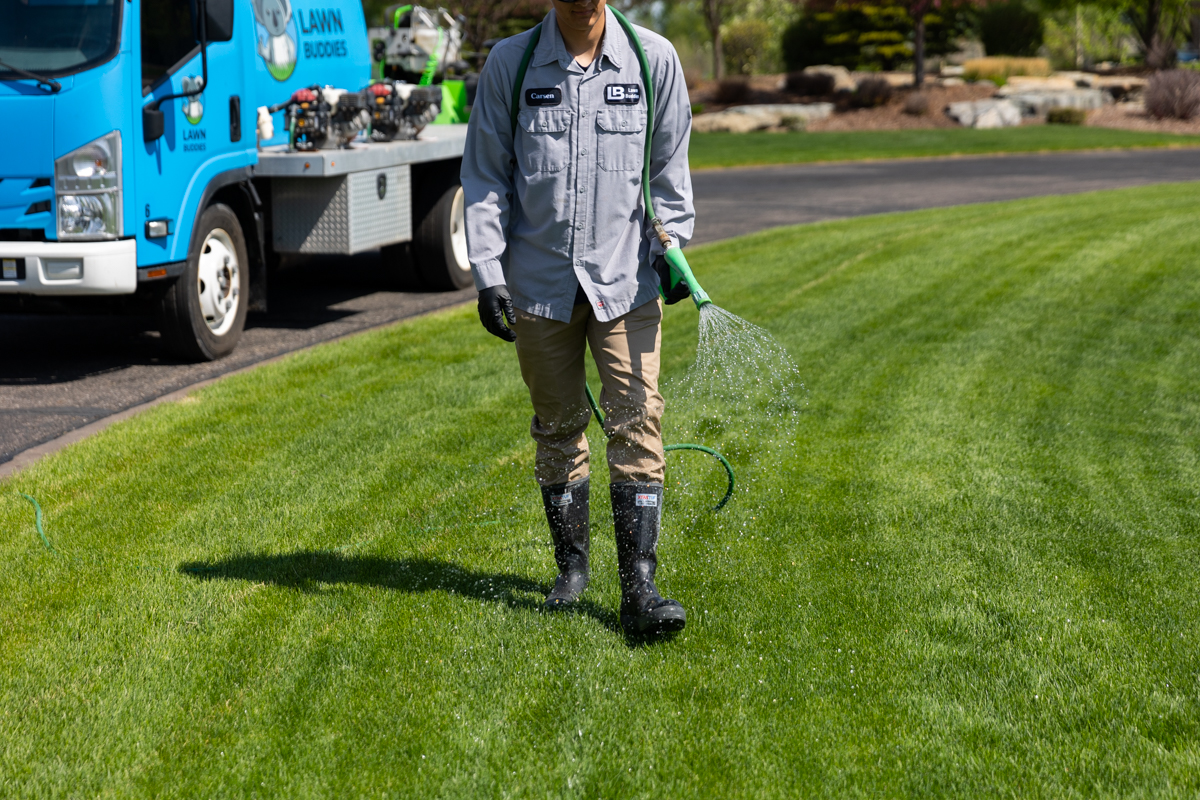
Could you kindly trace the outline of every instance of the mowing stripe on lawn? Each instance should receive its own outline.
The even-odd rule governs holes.
[[[9,491],[0,511],[0,795],[146,797],[274,796],[501,797],[1194,796],[1200,792],[1200,429],[1200,228],[1194,221],[1200,186],[1184,184],[899,214],[776,230],[695,250],[688,259],[722,306],[770,330],[795,358],[808,391],[795,446],[773,464],[723,446],[743,431],[706,431],[739,472],[739,490],[720,515],[707,514],[725,476],[669,460],[659,585],[688,606],[689,626],[677,639],[656,646],[624,639],[616,622],[619,593],[607,492],[593,493],[593,580],[576,614],[542,615],[537,608],[556,571],[534,480],[529,404],[512,349],[482,331],[472,310],[459,308],[307,352],[208,387],[51,456],[4,484],[42,504],[58,560],[30,533],[29,504]],[[664,437],[672,438],[672,386],[694,358],[696,311],[671,306],[663,324]],[[593,464],[604,479],[604,437],[592,436]]]

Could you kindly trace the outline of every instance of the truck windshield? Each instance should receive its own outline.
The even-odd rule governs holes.
[[[75,73],[108,60],[116,54],[120,44],[121,0],[0,0],[0,60],[16,67],[48,77],[59,77]],[[0,66],[0,80],[24,79],[19,75]]]

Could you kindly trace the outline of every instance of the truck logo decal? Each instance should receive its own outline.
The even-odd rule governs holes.
[[[271,76],[278,81],[284,81],[291,76],[295,68],[297,52],[297,33],[290,0],[252,0],[256,23],[256,49]]]
[[[340,10],[334,9],[325,9],[321,10],[308,10],[308,26],[305,27],[303,11],[299,16],[301,31],[307,35],[318,33],[344,33],[344,29]]]
[[[203,118],[204,110],[204,96],[203,91],[183,98],[182,109],[185,118],[193,125],[199,124]],[[182,92],[186,94],[201,89],[203,85],[203,79],[198,76],[185,76],[181,82]]]
[[[296,7],[295,15],[301,33],[308,37],[345,33],[341,10],[329,8],[306,10]],[[346,58],[349,54],[349,48],[345,39],[323,39],[315,41],[304,41],[303,46],[303,54],[306,59],[335,58]]]

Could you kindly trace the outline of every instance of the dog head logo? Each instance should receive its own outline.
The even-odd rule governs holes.
[[[191,124],[196,125],[201,122],[204,112],[204,96],[202,91],[183,98],[182,110],[185,117]],[[182,91],[185,95],[203,88],[203,79],[198,76],[182,78],[181,85]]]
[[[276,80],[283,81],[290,77],[295,68],[297,49],[297,36],[290,0],[252,0],[256,23],[256,48],[268,71]]]

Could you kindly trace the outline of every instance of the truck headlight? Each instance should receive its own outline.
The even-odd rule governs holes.
[[[121,152],[120,131],[114,131],[55,160],[55,181],[57,232],[59,240],[93,240],[116,239],[121,235],[123,224]]]

